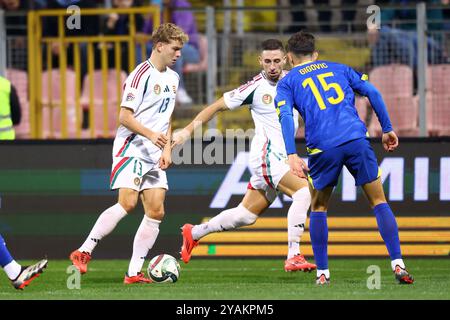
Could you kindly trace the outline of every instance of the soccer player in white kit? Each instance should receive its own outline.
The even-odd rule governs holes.
[[[124,284],[152,282],[141,271],[146,256],[155,242],[159,232],[159,227],[164,215],[164,200],[168,185],[165,170],[171,165],[171,147],[169,142],[171,138],[171,127],[170,120],[175,104],[176,93],[179,83],[179,75],[169,68],[180,58],[182,46],[188,41],[188,36],[177,26],[168,22],[159,26],[152,35],[153,48],[150,58],[136,67],[128,77],[125,83],[119,118],[120,124],[113,144],[113,162],[110,180],[110,189],[119,189],[118,203],[107,209],[100,215],[86,240],[80,248],[71,253],[70,258],[81,274],[85,273],[92,253],[98,242],[111,232],[120,220],[134,209],[140,196],[145,212],[144,217],[135,235],[133,246],[133,252],[129,267],[124,279]]]
[[[274,102],[277,82],[286,74],[283,68],[286,62],[285,54],[282,43],[275,39],[268,39],[262,43],[262,50],[259,61],[264,70],[247,83],[232,91],[226,93],[218,100],[200,112],[192,122],[181,131],[174,134],[172,145],[182,145],[190,136],[195,128],[212,119],[217,112],[234,109],[244,105],[249,105],[255,125],[255,135],[251,143],[249,165],[253,172],[245,195],[241,203],[237,207],[223,211],[206,223],[199,225],[186,224],[182,227],[183,243],[181,255],[184,262],[188,263],[191,257],[192,249],[197,246],[200,239],[210,233],[229,230],[254,224],[257,219],[270,205],[277,195],[278,190],[291,197],[294,201],[288,211],[288,252],[284,267],[286,271],[311,271],[317,267],[313,264],[308,262],[300,252],[300,239],[303,233],[311,198],[308,186],[308,181],[293,174],[289,167],[280,125]],[[296,118],[298,124],[298,112]]]

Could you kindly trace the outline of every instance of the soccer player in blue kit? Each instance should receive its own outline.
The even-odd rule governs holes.
[[[316,283],[320,285],[329,284],[330,274],[328,267],[328,236],[327,217],[328,203],[344,164],[356,180],[356,185],[361,186],[376,217],[379,231],[384,241],[390,256],[392,269],[398,282],[410,285],[414,280],[407,270],[402,259],[397,223],[394,215],[387,203],[381,181],[381,173],[373,150],[368,139],[367,129],[359,117],[354,104],[356,92],[368,98],[383,129],[382,142],[385,151],[393,152],[398,146],[398,138],[393,130],[384,102],[378,90],[367,81],[368,77],[343,64],[317,60],[318,54],[315,49],[315,39],[312,34],[301,31],[291,36],[287,44],[288,60],[294,68],[278,83],[275,104],[279,117],[288,157],[288,162],[294,174],[301,176],[308,175],[312,199],[310,219],[310,236],[317,267]],[[308,157],[308,166],[296,153],[294,136],[293,107],[298,110],[305,123],[305,135]]]

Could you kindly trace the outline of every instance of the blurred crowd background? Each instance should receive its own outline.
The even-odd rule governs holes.
[[[158,1],[132,0],[35,0],[0,0],[0,5],[3,12],[0,16],[0,74],[12,83],[11,106],[16,139],[41,138],[110,138],[114,136],[121,86],[128,73],[138,64],[149,57],[151,50],[150,36],[157,21],[175,23],[184,29],[190,40],[183,48],[182,57],[173,68],[182,76],[174,117],[174,128],[182,127],[205,105],[250,79],[261,70],[258,64],[259,46],[264,39],[275,38],[285,41],[293,33],[303,29],[314,32],[318,39],[318,48],[321,59],[341,62],[369,75],[369,80],[380,89],[388,106],[395,130],[402,136],[450,136],[450,92],[446,84],[450,82],[450,0],[426,1],[424,20],[416,1],[398,0],[383,1],[361,0],[269,0],[255,1],[233,0],[162,0]],[[252,128],[252,122],[248,108],[221,116],[210,125],[221,130],[228,128]],[[361,118],[366,124],[372,136],[380,136],[381,130],[366,98],[358,97],[355,102]],[[74,5],[80,8],[80,28],[74,29],[62,24],[58,15],[47,14],[49,9],[66,9]],[[90,15],[84,14],[87,10],[100,8],[123,9],[144,8],[138,13],[108,12]],[[380,8],[379,27],[367,27],[368,18]],[[31,21],[29,12],[42,12]],[[301,125],[296,136],[303,137]],[[151,5],[156,11],[146,10]]]

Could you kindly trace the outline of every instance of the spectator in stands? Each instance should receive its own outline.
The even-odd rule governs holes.
[[[197,27],[194,15],[191,11],[184,10],[182,11],[175,11],[176,8],[190,8],[191,4],[185,0],[163,0],[161,3],[171,11],[170,17],[170,21],[167,21],[175,24],[182,28],[185,33],[189,36],[189,42],[185,43],[182,50],[182,54],[173,68],[180,76],[180,82],[177,94],[177,101],[181,104],[192,104],[192,98],[188,95],[183,78],[183,65],[190,63],[196,63],[200,62],[199,44]],[[153,21],[151,18],[146,20],[143,31],[147,34],[151,34],[153,30]],[[147,45],[147,54],[150,55],[152,46],[149,42]]]
[[[368,34],[369,44],[371,48],[371,62],[372,66],[376,66],[394,63],[398,63],[410,65],[414,70],[417,66],[417,40],[417,33],[412,31],[410,32],[389,27],[384,26],[379,30],[374,28],[368,30]],[[428,63],[438,64],[447,62],[447,55],[440,45],[432,37],[427,37],[428,55]]]
[[[392,25],[393,27],[405,30],[410,30],[414,31],[417,29],[416,16],[417,9],[416,8],[417,1],[407,0],[390,0],[388,5],[396,6],[399,8],[382,8],[381,13],[381,21],[382,25],[390,24],[395,21],[395,25]],[[427,11],[428,30],[432,31],[435,30],[441,30],[443,27],[443,9],[429,8]],[[426,4],[442,4],[440,0],[427,0]],[[444,5],[446,1],[441,1]],[[409,8],[405,6],[410,6]]]
[[[406,31],[383,26],[380,30],[373,28],[368,30],[368,39],[371,50],[371,67],[395,63],[410,65],[414,73],[414,87],[417,88],[417,72],[418,56],[417,33],[413,31]],[[448,61],[447,53],[442,48],[433,38],[427,36],[428,58],[428,64],[434,64],[447,63]]]
[[[5,78],[0,76],[0,140],[15,140],[15,131],[13,126],[19,124],[21,119],[21,108],[18,96],[15,88],[10,81]]]
[[[129,23],[130,23],[128,14],[121,15],[113,13],[108,15],[103,23],[103,33],[107,35],[128,35],[130,31],[129,30]],[[122,70],[128,73],[129,67],[128,43],[122,42],[121,45],[121,58],[122,56],[121,66]],[[141,4],[135,0],[113,0],[113,8],[129,8],[134,7]],[[135,28],[138,32],[143,29],[144,22],[144,18],[140,15],[135,15]],[[115,64],[114,51],[114,47],[109,45],[108,49],[109,57],[109,67],[113,68]]]

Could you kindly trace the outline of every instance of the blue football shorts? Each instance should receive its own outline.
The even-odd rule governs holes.
[[[352,140],[333,148],[308,156],[309,180],[316,191],[331,186],[336,186],[343,167],[345,165],[355,179],[355,185],[360,186],[376,180],[381,175],[381,171],[378,166],[377,159],[368,139],[366,138],[359,138],[361,139]]]

